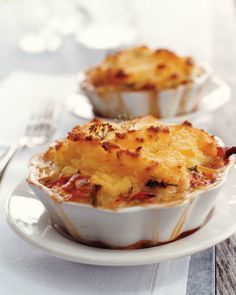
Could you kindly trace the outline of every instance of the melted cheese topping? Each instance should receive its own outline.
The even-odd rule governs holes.
[[[99,66],[89,69],[86,73],[86,79],[82,84],[82,88],[89,84],[94,86],[102,92],[104,89],[109,90],[109,88],[119,90],[162,90],[176,87],[180,85],[192,82],[195,77],[201,74],[202,69],[196,67],[190,57],[180,57],[173,53],[165,49],[160,49],[154,51],[146,47],[138,47],[124,50],[108,56],[105,59]]]
[[[223,149],[214,137],[199,129],[193,128],[189,122],[185,122],[181,125],[163,125],[153,117],[149,116],[128,121],[110,122],[96,119],[84,125],[74,127],[67,138],[51,146],[41,157],[41,164],[37,168],[39,172],[39,181],[46,186],[59,193],[65,201],[74,201],[93,205],[99,207],[114,209],[121,207],[139,204],[160,203],[166,203],[185,199],[193,190],[205,188],[215,182],[220,174],[225,163]]]

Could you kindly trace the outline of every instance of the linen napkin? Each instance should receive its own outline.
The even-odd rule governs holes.
[[[0,187],[0,231],[1,235],[0,252],[0,286],[1,294],[8,295],[22,294],[27,295],[48,294],[52,295],[63,294],[81,294],[85,295],[108,294],[136,294],[181,295],[186,293],[189,261],[189,256],[157,264],[127,267],[101,267],[70,262],[50,256],[22,240],[14,234],[6,222],[5,213],[5,199],[18,183],[25,177],[27,162],[31,154],[35,153],[36,149],[23,151],[14,158],[9,167]],[[0,140],[4,141],[13,142],[21,135],[27,122],[31,104],[35,101],[51,98],[56,99],[60,104],[76,87],[76,78],[72,76],[54,76],[21,72],[15,72],[0,84]],[[63,137],[73,125],[83,122],[63,111],[55,137]]]

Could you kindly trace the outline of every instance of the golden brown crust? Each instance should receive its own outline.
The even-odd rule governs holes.
[[[110,122],[99,120],[94,120],[84,125],[74,127],[66,139],[50,147],[47,152],[43,154],[44,161],[39,169],[42,176],[40,182],[63,195],[65,201],[73,201],[91,204],[98,207],[113,209],[124,206],[130,206],[140,204],[160,203],[184,200],[187,194],[196,189],[202,189],[216,182],[225,164],[225,152],[214,137],[208,134],[203,130],[194,128],[188,121],[180,125],[165,125],[159,122],[154,117],[148,116],[128,121]]]
[[[152,50],[145,46],[137,47],[136,48],[126,49],[107,56],[101,64],[95,67],[88,69],[86,73],[86,77],[81,86],[85,88],[91,85],[96,88],[98,92],[111,91],[117,91],[126,90],[128,91],[159,90],[174,88],[182,84],[191,83],[194,77],[200,74],[200,68],[198,68],[190,57],[181,57],[166,49]]]

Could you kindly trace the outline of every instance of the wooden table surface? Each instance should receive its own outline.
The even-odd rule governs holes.
[[[219,2],[221,1],[216,1],[217,4],[216,9],[215,34],[215,56],[214,65],[217,73],[226,79],[231,86],[232,94],[232,100],[222,109],[217,112],[215,116],[215,133],[219,135],[228,145],[236,145],[236,23],[235,2],[231,1]],[[227,240],[219,244],[215,248],[215,288],[216,294],[236,294],[236,236],[232,236]]]
[[[175,49],[181,53],[187,53],[201,60],[205,60],[212,64],[215,72],[229,83],[232,89],[232,100],[222,109],[217,112],[214,117],[214,123],[210,130],[223,139],[229,145],[236,145],[236,139],[236,22],[235,5],[233,0],[181,0],[177,1],[171,0],[149,0],[145,1],[137,0],[131,8],[134,15],[140,43],[146,43],[157,47],[164,46]],[[1,30],[0,37],[0,78],[4,78],[9,73],[18,69],[48,73],[74,73],[83,68],[100,60],[104,53],[88,50],[74,41],[73,37],[68,37],[66,42],[60,50],[52,54],[47,53],[36,55],[30,55],[20,51],[17,47],[16,41],[20,34],[16,18],[8,17],[12,13],[17,13],[16,9],[8,6],[13,5],[5,1],[0,12],[0,20],[8,29],[7,34]],[[215,290],[217,294],[236,294],[236,237],[234,236],[215,247]]]

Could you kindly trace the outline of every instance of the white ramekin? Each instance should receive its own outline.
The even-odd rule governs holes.
[[[37,170],[37,166],[39,162],[39,156],[37,155],[32,158],[29,169],[28,183],[40,201],[44,204],[48,211],[53,224],[58,225],[69,232],[77,241],[87,244],[117,249],[133,249],[157,245],[172,241],[201,227],[207,220],[216,202],[219,191],[227,175],[229,169],[233,161],[231,160],[227,165],[221,180],[214,186],[202,191],[197,191],[181,203],[164,204],[160,205],[157,204],[143,207],[139,206],[130,207],[114,211],[96,208],[91,206],[73,202],[69,202],[57,201],[61,197],[55,195],[52,191],[38,182]]]
[[[209,81],[211,70],[208,66],[205,66],[200,76],[194,78],[193,82],[182,85],[175,88],[164,90],[158,92],[154,91],[130,91],[108,92],[103,95],[99,94],[94,86],[87,81],[86,82],[85,76],[80,75],[79,79],[81,91],[88,97],[95,113],[100,116],[110,118],[116,118],[120,116],[125,116],[131,118],[141,116],[150,115],[150,114],[160,118],[167,118],[190,113],[197,110],[201,101],[201,93]]]

